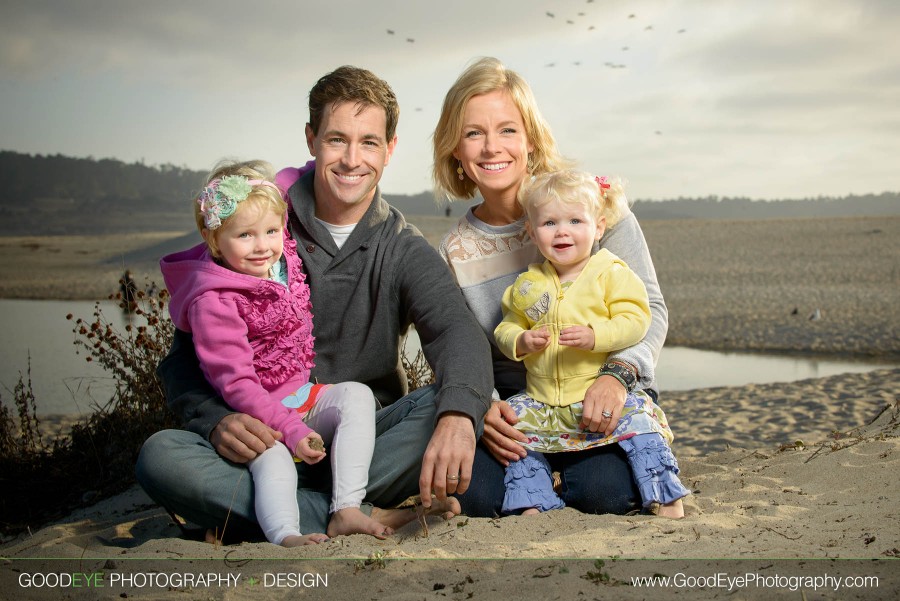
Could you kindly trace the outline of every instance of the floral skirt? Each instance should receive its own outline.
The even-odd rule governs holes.
[[[607,436],[600,432],[584,431],[580,427],[584,403],[580,402],[564,407],[546,405],[523,393],[515,395],[506,401],[514,410],[519,420],[515,427],[530,439],[524,446],[538,452],[556,452],[577,451],[618,442],[639,434],[658,433],[670,444],[674,438],[663,412],[643,390],[627,394],[625,406],[613,434]]]

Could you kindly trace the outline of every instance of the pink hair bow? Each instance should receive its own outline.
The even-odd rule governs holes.
[[[595,179],[600,188],[605,189],[609,189],[610,185],[607,181],[607,177],[605,176],[596,176]]]

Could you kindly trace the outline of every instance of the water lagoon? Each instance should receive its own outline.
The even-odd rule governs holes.
[[[92,322],[95,303],[90,301],[0,300],[0,321],[4,342],[0,347],[0,382],[3,404],[12,406],[12,390],[21,374],[25,375],[30,357],[32,385],[39,414],[87,414],[108,401],[114,388],[109,376],[97,364],[85,362],[86,353],[76,354],[73,330],[75,317]],[[707,351],[681,347],[665,347],[656,370],[661,392],[723,386],[739,386],[751,383],[785,382],[851,372],[858,373],[895,365],[895,362],[856,361],[809,356]],[[111,302],[101,302],[100,306],[105,319],[120,332],[133,319]],[[419,347],[414,332],[407,342],[408,353],[414,354]],[[74,317],[72,321],[65,319],[70,312]]]

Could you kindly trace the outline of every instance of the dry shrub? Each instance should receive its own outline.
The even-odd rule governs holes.
[[[9,409],[0,405],[0,487],[4,492],[0,500],[0,530],[5,536],[68,514],[74,508],[122,491],[134,482],[134,465],[141,446],[147,437],[159,430],[177,425],[166,405],[164,393],[155,373],[157,365],[170,348],[174,329],[165,309],[167,294],[164,289],[157,298],[140,292],[132,302],[125,301],[120,294],[112,297],[122,310],[130,311],[141,325],[128,325],[123,333],[112,327],[97,303],[92,320],[74,319],[75,344],[89,362],[98,362],[112,377],[116,388],[107,404],[100,406],[84,421],[75,425],[68,437],[58,436],[48,442],[40,434],[29,370],[12,391],[18,415],[17,421]]]
[[[177,427],[177,422],[167,407],[163,389],[156,375],[156,368],[171,346],[174,328],[166,310],[167,291],[163,289],[157,297],[139,291],[131,303],[120,294],[110,298],[117,301],[120,309],[130,311],[139,325],[128,325],[121,333],[109,323],[97,303],[91,321],[73,317],[76,352],[85,354],[86,361],[99,363],[112,377],[116,388],[107,405],[100,406],[83,422],[76,424],[67,437],[58,436],[48,441],[41,437],[31,385],[30,367],[12,392],[17,414],[0,405],[0,522],[0,534],[7,536],[67,515],[75,508],[89,504],[122,491],[134,483],[134,465],[143,442],[152,434],[162,429]],[[414,359],[402,358],[411,390],[433,383],[435,376],[420,350]]]

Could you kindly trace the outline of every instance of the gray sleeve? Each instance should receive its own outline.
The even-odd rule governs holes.
[[[668,328],[668,311],[659,286],[656,274],[645,238],[634,214],[629,212],[622,220],[613,227],[608,229],[600,243],[605,248],[619,257],[640,277],[647,290],[652,320],[648,332],[638,344],[611,354],[609,359],[617,359],[636,366],[639,372],[638,388],[656,388],[655,377],[655,367],[664,343]]]
[[[437,395],[438,415],[451,411],[463,413],[471,417],[476,424],[482,419],[489,406],[493,384],[490,348],[484,333],[469,309],[450,270],[438,253],[421,237],[410,237],[401,261],[397,267],[401,299],[420,338],[424,355],[434,370],[439,390]]]

